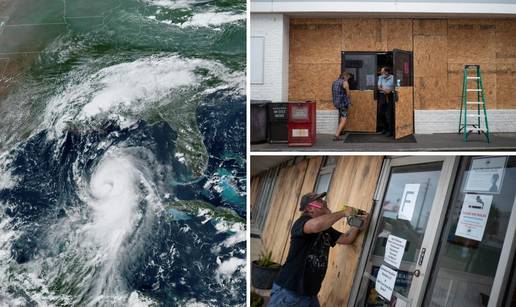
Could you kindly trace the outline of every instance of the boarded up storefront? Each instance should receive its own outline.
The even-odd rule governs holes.
[[[289,47],[289,79],[288,96],[291,101],[316,100],[318,110],[334,110],[331,100],[331,84],[345,68],[340,54],[348,52],[391,52],[396,49],[411,51],[413,55],[413,64],[411,78],[411,87],[400,87],[400,96],[404,106],[399,108],[403,110],[411,109],[409,113],[397,114],[400,120],[396,124],[396,128],[400,130],[411,128],[400,126],[412,122],[414,110],[454,110],[460,108],[464,65],[473,63],[481,66],[488,105],[488,109],[516,109],[516,19],[451,19],[376,18],[293,18],[290,20]],[[346,130],[372,132],[376,130],[376,102],[373,98],[373,90],[352,90],[353,105],[350,111]]]

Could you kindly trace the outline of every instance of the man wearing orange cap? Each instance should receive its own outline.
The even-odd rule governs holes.
[[[300,209],[304,214],[293,223],[291,231],[291,241],[288,256],[273,286],[268,307],[284,307],[288,306],[305,307],[319,307],[317,296],[327,269],[329,249],[337,244],[352,244],[361,230],[367,226],[368,215],[358,216],[365,221],[360,228],[352,226],[348,232],[342,234],[331,226],[343,218],[353,215],[354,209],[350,207],[333,213],[328,208],[325,199],[326,193],[308,193],[301,198]]]

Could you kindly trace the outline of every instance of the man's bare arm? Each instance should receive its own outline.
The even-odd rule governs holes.
[[[328,229],[339,220],[351,214],[352,208],[347,209],[343,210],[333,213],[323,215],[318,217],[312,218],[305,223],[303,229],[304,233],[317,233]]]
[[[348,232],[341,234],[337,241],[337,244],[348,245],[353,243],[357,237],[360,231],[358,228],[354,227],[352,227]]]

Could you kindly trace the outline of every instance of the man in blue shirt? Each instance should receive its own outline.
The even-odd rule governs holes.
[[[378,80],[378,102],[380,105],[380,122],[381,120],[383,131],[381,132],[389,137],[393,136],[393,128],[394,106],[393,92],[394,88],[393,75],[390,74],[390,67],[383,67],[381,70],[381,74]]]

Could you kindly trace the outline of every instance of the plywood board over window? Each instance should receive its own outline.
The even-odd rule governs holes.
[[[376,156],[350,156],[340,158],[334,172],[332,183],[328,195],[329,206],[332,211],[340,210],[344,204],[348,204],[354,207],[370,212],[372,208],[374,194],[383,159],[382,157]],[[319,296],[320,301],[322,306],[345,306],[347,305],[354,277],[360,257],[362,249],[362,245],[364,236],[361,233],[353,245],[339,245],[331,249],[328,269]],[[348,230],[347,224],[343,220],[336,223],[334,226],[337,230],[344,232]]]
[[[496,64],[496,91],[497,107],[503,109],[516,109],[516,63],[514,64]]]
[[[260,178],[259,176],[254,176],[256,177],[251,178],[250,198],[250,205],[251,209],[253,208],[256,201],[257,196],[259,188]]]
[[[382,37],[382,26],[381,19],[342,19],[342,51],[382,51],[386,47]]]
[[[382,31],[382,40],[384,43],[384,49],[389,51],[394,49],[409,50],[413,50],[413,43],[412,36],[413,38],[412,27],[412,19],[381,19]]]
[[[313,100],[319,102],[332,102],[332,97],[331,86],[333,81],[339,77],[340,71],[340,64],[325,64],[314,63],[310,64],[291,64],[289,71],[289,101],[298,101]]]
[[[448,97],[450,106],[455,106],[456,109],[460,108],[463,86],[464,64],[458,64],[450,63],[448,66]],[[481,71],[486,97],[487,108],[497,108],[496,101],[496,81],[497,77],[496,70],[496,64],[480,64]],[[478,100],[476,92],[468,92],[468,101],[476,101]],[[476,83],[473,81],[469,81],[469,87],[472,88],[476,87]]]
[[[486,63],[494,63],[496,55],[495,33],[496,27],[496,20],[482,19],[448,19],[448,63],[473,63],[477,64]]]
[[[440,109],[453,108],[457,106],[452,107],[448,104],[447,79],[448,81],[446,54],[447,56],[447,39],[445,35],[434,35],[432,29],[438,33],[442,33],[439,29],[444,23],[432,20],[431,22],[423,23],[423,21],[418,21],[418,34],[414,36],[414,103],[415,109]]]
[[[340,63],[340,55],[341,47],[340,42],[342,34],[341,19],[328,19],[318,20],[316,19],[311,21],[305,21],[304,23],[294,22],[290,25],[290,40],[291,42],[289,51],[290,53],[291,63]]]
[[[302,195],[313,191],[315,183],[322,159],[320,156],[299,162],[295,165],[281,169],[276,182],[271,201],[272,203],[267,216],[266,225],[262,234],[262,239],[264,247],[268,250],[272,251],[273,260],[279,263],[284,263],[287,256],[290,239],[290,230],[294,221],[299,215],[299,203]]]
[[[272,252],[272,259],[277,262],[281,262],[285,245],[290,233],[290,225],[292,222],[292,218],[297,207],[296,203],[301,189],[308,162],[306,160],[294,165],[286,167],[280,170],[273,192],[270,209],[267,215],[267,220],[262,235],[263,244],[266,249]]]

